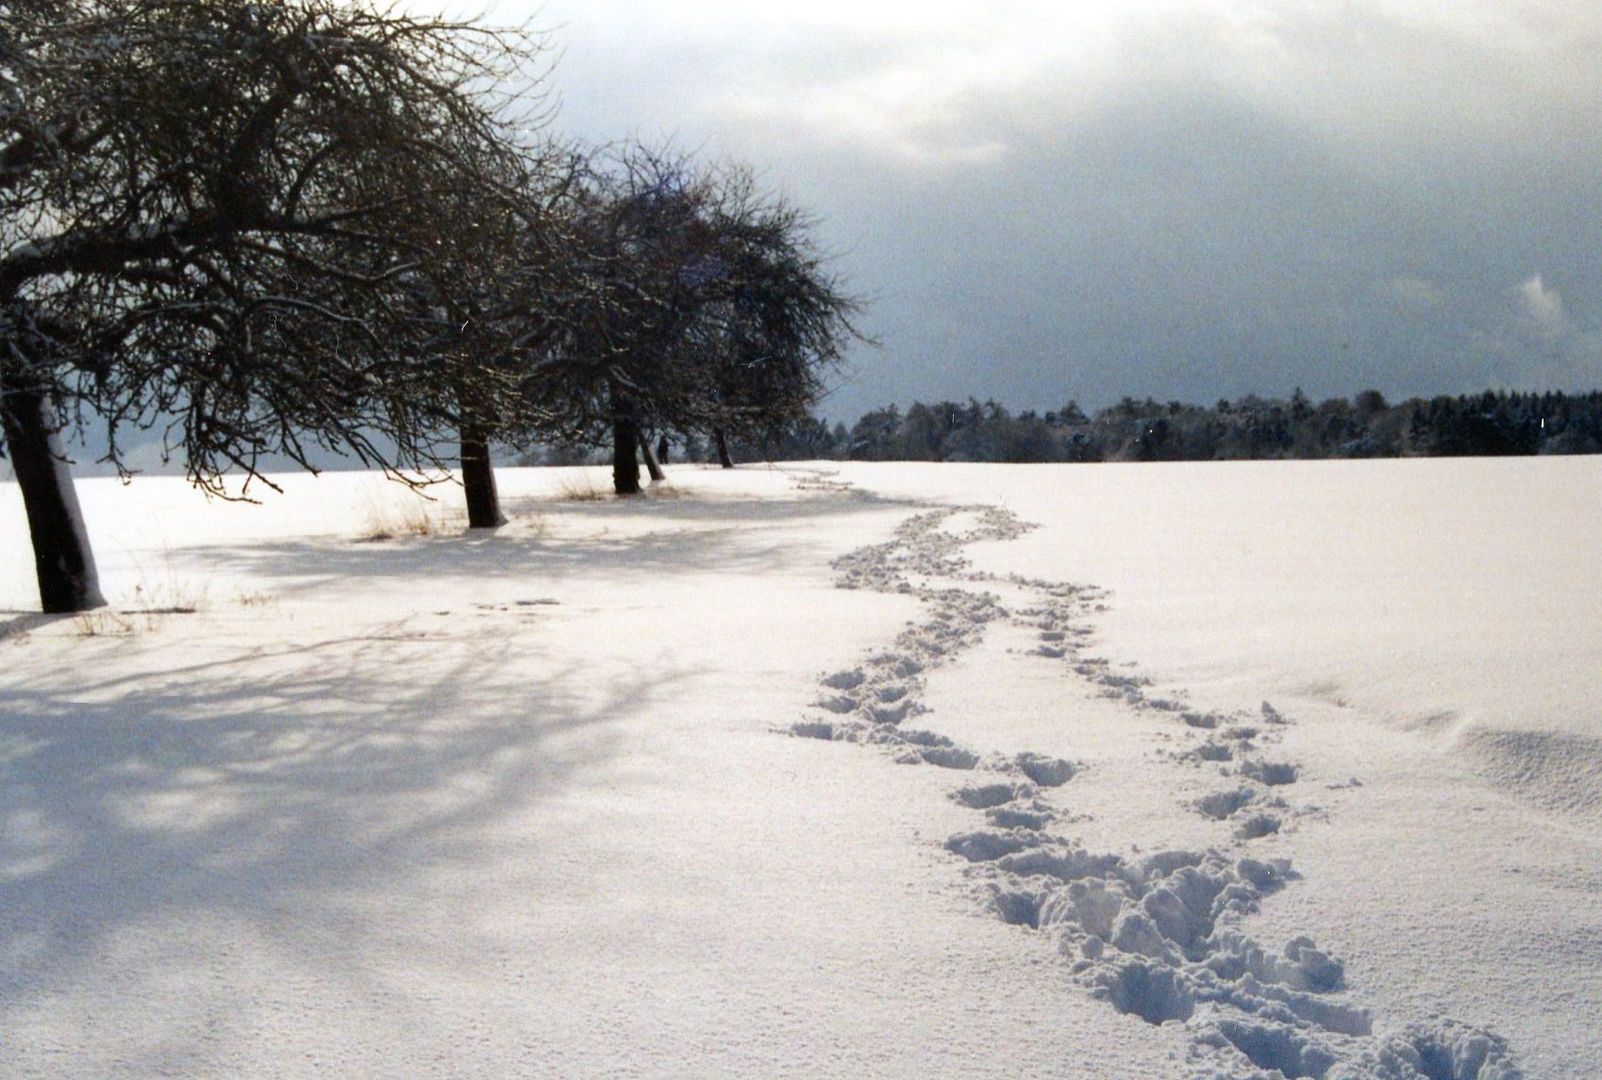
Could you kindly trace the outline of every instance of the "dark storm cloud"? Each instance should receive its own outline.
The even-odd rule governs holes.
[[[895,399],[994,396],[1015,407],[1104,402],[1125,394],[1206,401],[1240,392],[1338,394],[1374,385],[1390,395],[1465,391],[1486,386],[1579,388],[1602,384],[1602,36],[1584,5],[1279,5],[1267,10],[1223,3],[1083,6],[779,5],[761,14],[722,4],[553,3],[539,15],[564,52],[552,83],[562,96],[561,127],[590,138],[637,136],[746,160],[821,218],[820,234],[852,284],[874,300],[866,326],[885,346],[855,354],[854,373],[826,407],[837,416]]]

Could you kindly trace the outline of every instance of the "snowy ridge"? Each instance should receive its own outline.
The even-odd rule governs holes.
[[[1602,741],[1574,733],[1547,731],[1503,731],[1470,725],[1457,734],[1456,745],[1482,772],[1504,788],[1546,810],[1602,824]]]
[[[1055,935],[1065,961],[1086,992],[1150,1023],[1181,1022],[1190,1033],[1191,1076],[1333,1080],[1511,1080],[1523,1076],[1503,1038],[1442,1018],[1376,1034],[1372,1015],[1346,984],[1343,964],[1300,935],[1276,951],[1249,938],[1238,925],[1268,897],[1299,879],[1287,859],[1253,859],[1239,848],[1278,831],[1296,813],[1284,796],[1299,782],[1299,765],[1264,755],[1291,721],[1265,701],[1257,717],[1191,711],[1180,701],[1152,696],[1146,680],[1081,653],[1075,614],[1101,597],[1089,586],[972,571],[962,549],[976,542],[1012,540],[1033,527],[997,506],[932,507],[902,522],[889,541],[856,550],[836,561],[839,587],[912,595],[923,603],[924,615],[858,666],[824,676],[814,713],[791,727],[793,735],[879,746],[899,761],[973,773],[952,797],[985,818],[982,826],[950,836],[945,843],[990,909],[1006,922]],[[1206,734],[1203,742],[1181,753],[1162,753],[1158,762],[1174,769],[1216,768],[1228,785],[1191,803],[1192,811],[1228,830],[1217,849],[1162,851],[1137,857],[1091,852],[1052,829],[1072,819],[1057,803],[1082,764],[1031,752],[985,756],[909,723],[923,711],[924,673],[977,645],[989,625],[1007,622],[1034,632],[1033,655],[1061,663],[1066,677],[1087,680],[1128,709],[1171,714],[1175,724]]]

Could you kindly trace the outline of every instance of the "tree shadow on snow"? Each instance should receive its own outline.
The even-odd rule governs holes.
[[[98,984],[127,965],[128,941],[168,950],[148,959],[155,973],[235,972],[218,985],[256,978],[252,949],[340,982],[363,1000],[397,1001],[372,955],[374,934],[393,934],[392,950],[426,948],[419,922],[392,908],[398,897],[432,899],[434,920],[471,909],[451,888],[497,888],[502,882],[484,867],[499,824],[563,808],[562,795],[607,790],[624,770],[637,770],[639,720],[694,671],[622,666],[628,675],[608,680],[597,667],[559,667],[543,634],[490,633],[458,623],[423,636],[406,615],[386,624],[352,611],[347,634],[305,643],[288,608],[269,616],[279,628],[263,640],[207,639],[186,656],[153,639],[95,643],[120,657],[108,672],[96,672],[90,651],[63,650],[58,668],[35,666],[7,676],[0,716],[0,1014]],[[807,525],[901,506],[849,491],[794,499],[700,498],[573,503],[525,499],[511,506],[563,524],[553,539],[526,523],[505,530],[371,543],[342,540],[187,546],[171,553],[196,567],[254,574],[288,596],[337,578],[480,577],[530,588],[568,575],[619,585],[620,604],[639,576],[691,572],[764,574],[799,564],[815,568],[829,539]],[[149,1048],[145,1071],[191,1071],[200,1065],[193,1044]],[[583,843],[570,827],[519,839],[542,858],[546,843]],[[208,942],[232,930],[247,938],[236,957],[207,954]],[[13,611],[10,633],[41,625],[41,616]],[[195,942],[173,940],[191,926]],[[238,985],[226,1007],[242,1005]]]
[[[320,934],[331,947],[293,960],[361,986],[363,944],[341,930],[342,918],[368,933],[382,920],[341,914],[388,903],[390,892],[473,859],[485,829],[511,813],[613,775],[624,755],[624,722],[646,710],[676,676],[648,672],[603,686],[580,669],[557,670],[527,641],[474,637],[444,641],[380,636],[329,640],[270,652],[245,647],[235,657],[97,680],[92,670],[9,679],[0,719],[0,1008],[103,977],[104,951],[143,925],[241,925],[279,951],[310,953]],[[250,962],[202,955],[199,946],[176,959],[189,967]]]
[[[41,628],[55,622],[71,618],[71,615],[49,614],[36,611],[19,611],[12,609],[0,610],[0,640],[23,635],[32,630]]]
[[[298,578],[301,588],[314,587],[319,579],[425,575],[483,579],[563,578],[572,575],[593,575],[624,584],[631,577],[653,577],[668,572],[778,572],[817,555],[819,541],[804,538],[798,526],[827,518],[866,514],[912,505],[852,490],[802,498],[706,497],[578,502],[531,498],[507,501],[508,511],[517,516],[507,528],[375,541],[336,539],[188,546],[172,555],[205,566],[270,578]],[[623,517],[635,528],[641,516],[671,526],[643,532],[622,531]],[[555,523],[582,533],[578,537],[547,538],[544,526]]]

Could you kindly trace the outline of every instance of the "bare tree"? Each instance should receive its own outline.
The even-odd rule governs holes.
[[[725,431],[747,436],[779,429],[805,412],[821,392],[824,372],[839,360],[844,343],[856,334],[849,321],[857,306],[827,272],[809,240],[807,218],[782,200],[759,194],[748,170],[710,170],[671,154],[636,148],[600,156],[570,201],[580,269],[560,331],[532,369],[541,416],[558,418],[552,435],[570,441],[611,442],[615,488],[621,495],[639,491],[637,454],[657,478],[661,471],[644,434],[649,430],[706,431],[722,446]]]
[[[638,453],[644,429],[668,425],[687,400],[689,386],[681,376],[684,327],[694,310],[696,252],[710,240],[698,210],[706,201],[705,183],[676,158],[636,149],[593,155],[561,204],[572,238],[569,275],[547,323],[548,337],[526,370],[527,401],[543,436],[567,442],[613,445],[614,487],[620,495],[639,492]]]
[[[317,446],[390,469],[440,462],[440,434],[494,412],[516,377],[482,362],[480,349],[438,347],[438,320],[418,319],[419,283],[427,283],[436,313],[456,317],[452,268],[482,257],[483,232],[462,224],[493,213],[524,147],[500,117],[489,88],[528,73],[538,45],[526,35],[402,13],[394,7],[320,0],[263,4],[221,0],[66,0],[0,6],[0,421],[27,510],[45,610],[77,611],[102,603],[58,435],[68,422],[93,416],[107,425],[110,460],[121,466],[121,432],[161,425],[165,449],[181,454],[194,481],[218,493],[230,471],[255,479],[263,456],[280,453],[309,468]]]
[[[493,528],[504,524],[491,459],[492,441],[524,443],[549,422],[522,388],[528,366],[545,347],[562,312],[555,299],[569,289],[574,266],[570,231],[556,209],[573,179],[575,160],[571,152],[553,143],[511,161],[501,186],[489,198],[479,195],[463,206],[462,219],[451,230],[466,258],[430,261],[428,274],[416,280],[415,317],[423,335],[419,347],[435,359],[491,374],[493,394],[464,395],[458,403],[459,460],[470,528]]]
[[[841,362],[844,346],[853,339],[866,341],[851,322],[861,305],[826,267],[810,236],[812,220],[784,199],[760,192],[748,170],[736,169],[724,173],[709,221],[718,241],[718,273],[696,327],[701,338],[695,351],[705,386],[697,413],[682,418],[685,426],[709,432],[723,467],[733,467],[726,440],[733,435],[762,445],[806,417],[824,391],[826,374]]]

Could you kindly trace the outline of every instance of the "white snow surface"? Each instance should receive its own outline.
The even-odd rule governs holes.
[[[500,470],[509,526],[468,534],[448,484],[429,502],[372,474],[285,475],[259,506],[211,502],[174,477],[78,482],[110,609],[73,618],[39,616],[20,493],[0,485],[0,1076],[1021,1076],[1448,1080],[1602,1076],[1602,459],[1065,466],[802,464],[728,471],[680,466],[643,498],[612,500],[599,469]]]

